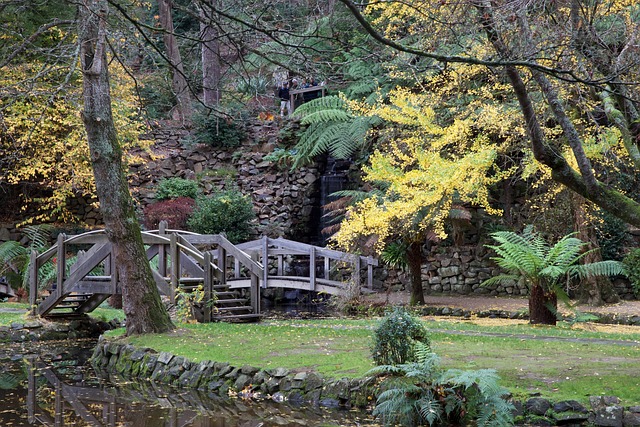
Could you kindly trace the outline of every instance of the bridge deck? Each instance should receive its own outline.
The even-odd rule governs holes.
[[[229,318],[244,319],[260,315],[260,289],[275,288],[287,288],[339,295],[356,286],[362,292],[372,292],[373,267],[377,265],[377,259],[342,252],[283,239],[271,239],[266,237],[234,246],[222,235],[202,235],[160,227],[162,229],[143,233],[143,241],[147,248],[147,256],[153,267],[152,272],[160,292],[174,301],[178,289],[191,290],[201,286],[207,300],[212,299],[217,306],[215,310],[204,310],[202,321],[215,320],[215,313],[221,312],[218,319]],[[92,311],[111,295],[121,294],[121,286],[114,267],[116,263],[112,246],[103,231],[94,231],[75,236],[59,235],[57,244],[40,255],[32,253],[30,267],[31,303],[36,313],[42,316],[76,316]],[[57,280],[39,301],[38,270],[56,256]],[[87,251],[78,253],[74,263],[67,268],[70,253],[80,244],[92,246]],[[249,295],[239,295],[239,290],[249,288]],[[362,266],[366,267],[366,276],[361,275]],[[361,281],[366,277],[364,287]]]

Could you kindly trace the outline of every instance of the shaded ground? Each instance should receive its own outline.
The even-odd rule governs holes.
[[[478,311],[494,309],[512,311],[528,310],[528,300],[525,298],[511,297],[491,297],[460,295],[455,296],[447,295],[425,295],[425,306],[460,308],[476,312]],[[640,315],[640,301],[636,300],[632,301],[626,301],[616,304],[611,304],[598,307],[586,305],[579,305],[576,307],[579,311],[588,312],[614,314],[629,316]],[[388,295],[384,293],[374,294],[366,298],[378,302],[387,302],[394,305],[403,304],[408,304],[410,294],[407,292],[393,292]],[[560,311],[568,310],[560,302],[559,307]]]

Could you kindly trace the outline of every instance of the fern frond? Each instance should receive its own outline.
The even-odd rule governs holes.
[[[625,275],[624,267],[622,263],[618,261],[608,260],[596,262],[588,264],[582,264],[571,266],[568,272],[571,276],[580,278],[581,279],[585,279],[591,277],[604,277],[620,275]]]
[[[301,121],[301,125],[319,124],[337,122],[343,122],[352,119],[352,117],[349,113],[344,110],[340,109],[321,109],[323,110],[318,110],[304,116]]]
[[[301,117],[307,116],[319,111],[328,110],[340,110],[345,111],[346,105],[344,100],[338,96],[331,95],[326,97],[317,98],[303,104],[295,109],[294,116]]]
[[[494,276],[482,282],[480,286],[487,286],[498,285],[507,283],[511,281],[517,281],[521,276],[514,274],[502,274],[497,276]]]
[[[8,271],[18,271],[28,262],[29,256],[29,251],[17,241],[6,241],[0,245],[0,274],[3,274]]]
[[[425,393],[423,397],[416,402],[416,406],[421,417],[423,419],[431,426],[435,423],[440,421],[442,416],[442,408],[439,402],[434,398],[433,393],[429,392]]]

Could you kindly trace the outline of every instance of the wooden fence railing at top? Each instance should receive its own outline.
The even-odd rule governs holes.
[[[342,293],[346,286],[343,280],[331,280],[330,275],[335,263],[350,264],[353,272],[351,278],[357,288],[361,288],[361,271],[363,264],[367,266],[367,276],[365,290],[373,290],[373,267],[378,265],[376,258],[355,255],[280,238],[274,239],[266,237],[250,242],[234,245],[221,235],[203,235],[177,230],[166,229],[166,225],[161,224],[161,229],[142,233],[143,242],[147,247],[148,260],[158,257],[157,270],[152,270],[156,282],[162,294],[169,296],[173,301],[175,290],[186,281],[204,283],[205,300],[211,298],[215,281],[224,285],[229,280],[244,279],[246,283],[242,286],[251,288],[251,305],[255,314],[260,312],[260,288],[293,286],[298,289],[332,293]],[[51,290],[49,306],[41,307],[40,311],[48,311],[64,296],[74,292],[118,294],[120,290],[112,248],[103,229],[73,236],[59,235],[56,245],[41,254],[32,251],[30,269],[30,302],[35,311],[38,298],[38,270],[55,256],[57,273],[55,288]],[[285,258],[303,257],[308,264],[308,277],[297,277],[297,281],[303,281],[307,284],[301,287],[293,283],[284,270]],[[66,265],[71,245],[81,245],[92,244],[89,250],[79,255],[76,262],[66,273]],[[324,273],[322,278],[317,277],[317,258],[323,258]],[[102,276],[86,276],[101,264],[104,271]],[[270,266],[275,262],[276,275],[269,275]],[[233,272],[229,273],[231,264],[227,262],[233,257]],[[215,252],[209,249],[215,247]]]

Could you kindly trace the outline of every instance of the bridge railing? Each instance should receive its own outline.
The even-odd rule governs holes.
[[[234,245],[221,235],[205,235],[170,229],[163,222],[158,230],[146,231],[141,233],[149,261],[156,259],[153,275],[160,292],[174,301],[176,290],[188,283],[204,283],[205,299],[209,300],[213,295],[215,283],[225,285],[231,279],[230,287],[250,287],[251,305],[255,313],[260,313],[260,287],[265,288],[276,286],[335,294],[346,292],[348,288],[357,291],[373,291],[373,267],[378,265],[377,259],[342,252],[280,238],[274,239],[266,237],[250,242]],[[55,257],[56,265],[56,285],[50,290],[51,300],[62,298],[72,292],[84,291],[105,294],[121,294],[115,263],[115,255],[104,230],[97,230],[74,236],[59,235],[55,245],[41,254],[32,253],[30,267],[30,302],[34,310],[38,301],[38,270]],[[70,255],[78,245],[89,245],[89,249],[79,254],[75,264],[67,271],[66,265]],[[97,267],[102,269],[101,275],[87,278]],[[293,271],[297,265],[306,269],[304,273]],[[50,310],[52,305],[42,309]]]
[[[238,248],[260,259],[264,268],[261,286],[265,288],[269,287],[269,281],[295,276],[308,278],[309,285],[308,290],[315,291],[326,290],[327,286],[332,287],[343,288],[351,283],[357,290],[373,291],[373,267],[378,265],[377,259],[372,257],[366,257],[280,238],[273,239],[263,236],[261,239],[249,242],[238,244]],[[365,284],[362,283],[362,267],[366,268]],[[298,266],[305,270],[302,275],[295,271]],[[276,270],[276,275],[270,274],[270,270]],[[338,276],[332,280],[331,273]]]

